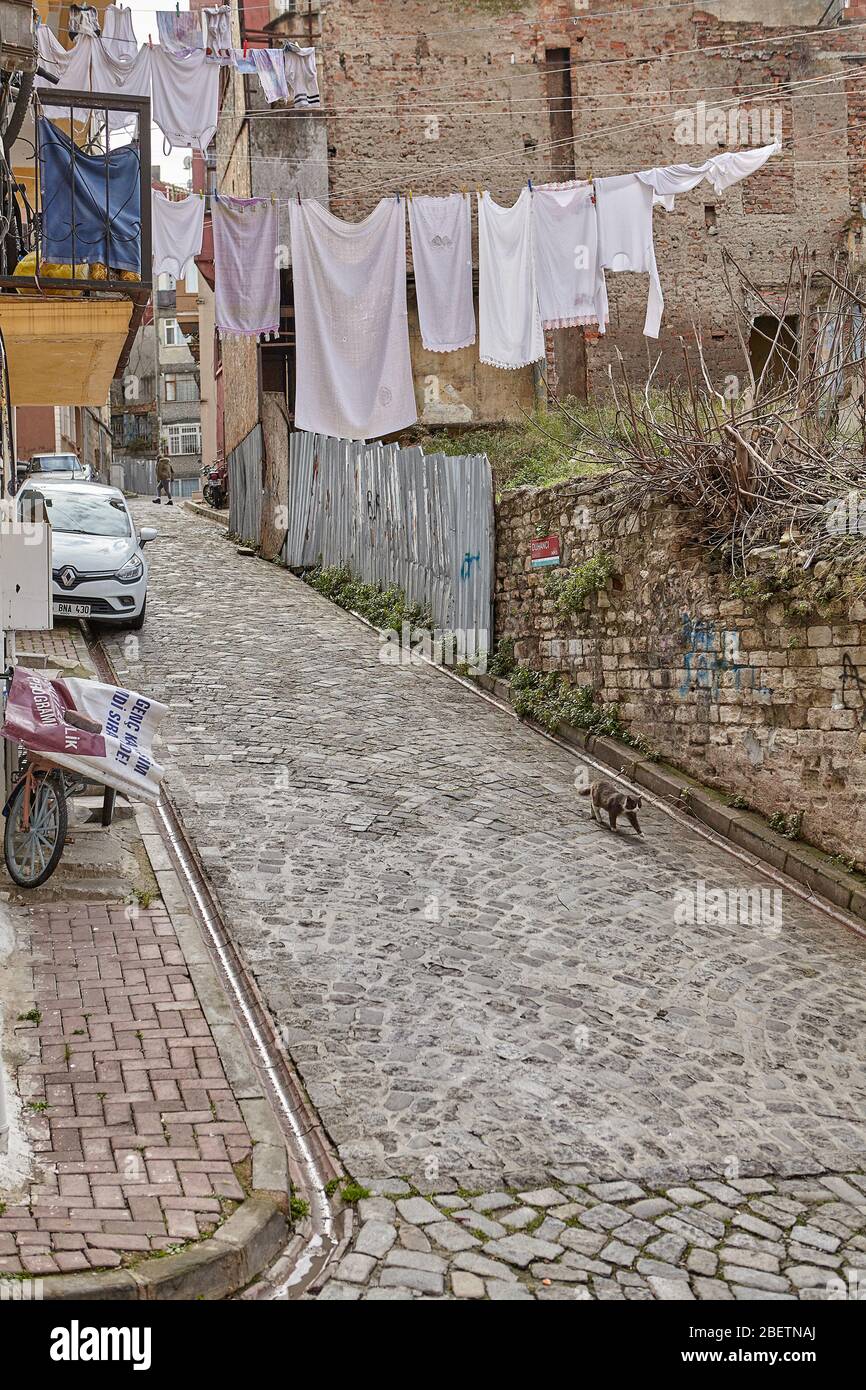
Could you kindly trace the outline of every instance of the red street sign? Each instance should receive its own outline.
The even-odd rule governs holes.
[[[545,538],[531,540],[531,568],[549,567],[559,565],[560,561],[560,542],[558,536],[549,536]]]

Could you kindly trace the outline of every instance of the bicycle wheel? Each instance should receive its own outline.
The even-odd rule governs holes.
[[[54,772],[38,778],[31,796],[29,824],[26,829],[23,824],[24,780],[18,783],[7,804],[4,837],[4,857],[9,874],[17,885],[23,888],[35,888],[47,880],[54,871],[62,854],[67,832],[68,818],[64,787],[61,774]]]

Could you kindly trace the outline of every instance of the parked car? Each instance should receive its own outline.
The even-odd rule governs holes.
[[[32,475],[20,490],[17,501],[19,519],[29,520],[35,499],[43,498],[52,532],[53,611],[56,618],[89,618],[95,622],[139,629],[145,624],[148,568],[143,548],[158,535],[155,528],[146,527],[136,530],[124,496],[119,489],[95,483],[60,482],[47,478],[37,481]]]
[[[75,453],[67,452],[59,453],[38,453],[31,456],[28,477],[37,475],[41,478],[45,477],[55,481],[93,482],[93,472],[90,464],[82,464]]]

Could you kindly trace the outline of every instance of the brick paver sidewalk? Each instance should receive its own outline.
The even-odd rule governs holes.
[[[251,1141],[194,991],[171,920],[161,905],[147,909],[102,904],[73,907],[45,906],[31,912],[34,1015],[16,1025],[30,1045],[30,1060],[18,1069],[18,1080],[39,1171],[26,1201],[0,1207],[0,1274],[48,1274],[117,1266],[207,1235],[244,1194],[235,1169],[251,1155]]]

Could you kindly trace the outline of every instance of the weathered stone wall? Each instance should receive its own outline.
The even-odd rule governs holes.
[[[630,731],[644,735],[661,756],[712,787],[743,796],[752,808],[767,814],[804,811],[803,838],[833,853],[843,852],[862,864],[866,847],[866,604],[856,600],[795,621],[782,602],[764,605],[731,597],[731,576],[692,540],[693,520],[678,509],[654,510],[622,522],[604,522],[604,486],[573,483],[546,489],[523,489],[504,495],[497,508],[496,636],[514,638],[520,663],[539,670],[564,672],[577,683],[592,685],[604,703],[616,703]],[[545,572],[531,569],[530,540],[550,534],[560,535],[562,567],[571,568],[603,552],[615,559],[615,577],[574,616],[561,620],[547,591]]]

